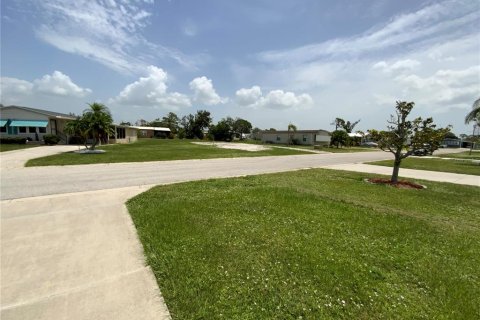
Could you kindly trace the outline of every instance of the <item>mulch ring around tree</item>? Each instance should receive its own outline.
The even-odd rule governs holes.
[[[405,189],[426,189],[427,187],[410,181],[400,180],[396,182],[398,183],[393,183],[390,179],[378,178],[371,178],[367,179],[364,179],[365,182],[373,184],[387,185],[398,188]]]

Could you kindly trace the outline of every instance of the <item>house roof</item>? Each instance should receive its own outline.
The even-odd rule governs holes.
[[[325,133],[329,134],[329,132],[325,130],[319,129],[317,130],[296,130],[294,133],[299,134],[307,134],[311,133],[314,134]],[[292,131],[285,130],[271,131],[265,130],[260,132],[264,133],[281,134],[289,133],[293,133]]]
[[[9,108],[15,108],[24,110],[49,116],[50,117],[68,119],[75,119],[75,116],[74,116],[67,114],[56,112],[40,109],[27,107],[11,105],[12,106],[2,106],[4,105],[0,106],[0,111]]]

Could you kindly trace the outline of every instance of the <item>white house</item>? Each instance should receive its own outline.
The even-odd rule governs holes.
[[[55,112],[40,109],[18,106],[6,106],[0,105],[0,134],[5,137],[22,137],[27,138],[32,141],[42,141],[45,134],[52,134],[57,135],[61,138],[61,143],[67,143],[68,137],[64,132],[65,123],[76,118],[71,115]]]
[[[294,140],[296,144],[305,145],[329,145],[330,141],[330,134],[328,131],[319,129],[321,130],[298,130],[294,132],[290,131],[262,131],[260,132],[262,143],[284,144],[288,144],[290,140]]]

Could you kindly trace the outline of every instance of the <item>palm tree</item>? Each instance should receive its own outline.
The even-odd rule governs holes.
[[[109,110],[105,105],[98,103],[89,104],[89,108],[85,109],[83,113],[82,119],[85,123],[85,129],[84,133],[89,136],[93,136],[93,143],[89,149],[94,150],[96,145],[99,143],[102,137],[105,138],[109,135],[114,133],[112,128],[113,120],[111,114]]]
[[[465,124],[467,124],[473,121],[475,121],[479,126],[480,124],[480,98],[479,98],[473,103],[472,108],[472,110],[466,115],[465,120]]]
[[[289,142],[287,143],[292,144],[293,144],[293,139],[294,135],[297,130],[297,128],[294,124],[290,123],[288,126],[289,138]]]

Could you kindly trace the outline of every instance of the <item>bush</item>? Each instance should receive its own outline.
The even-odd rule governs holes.
[[[0,140],[0,144],[26,144],[27,140],[26,138],[20,137],[1,137]]]
[[[43,136],[44,141],[46,145],[57,145],[60,140],[60,138],[56,135],[51,134],[47,134]]]

